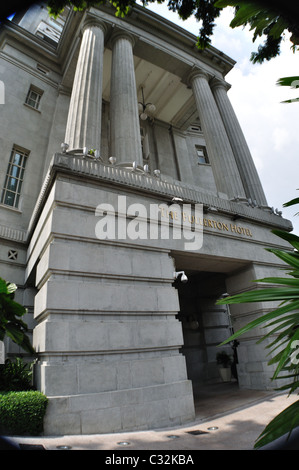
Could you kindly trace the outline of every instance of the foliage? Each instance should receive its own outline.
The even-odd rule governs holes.
[[[235,304],[253,302],[267,302],[280,301],[278,307],[246,325],[220,345],[226,344],[254,328],[262,326],[270,329],[258,342],[270,339],[270,344],[266,347],[270,350],[269,354],[271,358],[268,363],[277,365],[271,380],[277,379],[287,381],[279,390],[288,390],[290,394],[295,392],[299,387],[299,362],[297,358],[299,342],[299,237],[291,233],[278,230],[272,230],[276,235],[289,243],[290,249],[267,249],[286,263],[286,277],[271,277],[258,280],[254,282],[270,283],[273,287],[254,290],[226,298],[217,302],[219,304]],[[272,420],[260,435],[254,447],[260,447],[293,430],[299,423],[299,399]],[[297,198],[283,206],[289,206],[299,202]]]
[[[32,363],[24,363],[22,358],[16,357],[14,361],[7,359],[5,363],[0,365],[0,390],[7,391],[24,391],[32,389]]]
[[[27,313],[27,310],[20,304],[14,301],[14,294],[17,288],[15,284],[6,281],[0,278],[0,339],[2,342],[6,334],[8,336],[23,349],[31,354],[35,354],[35,352],[26,333],[28,330],[27,326],[21,319],[22,316]]]
[[[0,433],[3,434],[10,435],[14,434],[21,435],[27,434],[32,435],[40,434],[43,430],[43,421],[48,401],[47,397],[40,392],[36,391],[22,391],[20,392],[11,392],[0,394]]]
[[[290,77],[286,77],[280,78],[277,82],[278,85],[283,86],[289,86],[294,89],[299,88],[299,76],[294,76]],[[299,98],[294,98],[296,99],[291,99],[283,101],[283,103],[287,103],[298,102],[299,100]]]
[[[199,48],[206,48],[211,42],[210,36],[212,35],[215,24],[214,21],[220,15],[221,9],[214,6],[216,0],[168,0],[167,5],[169,10],[177,13],[181,19],[185,20],[193,15],[197,20],[202,22],[200,30],[197,44]],[[82,11],[89,7],[97,5],[103,5],[109,3],[114,7],[116,16],[123,17],[129,13],[132,7],[136,4],[136,0],[63,0],[48,0],[49,11],[51,15],[56,16],[60,14],[66,6],[73,6],[76,11]],[[166,0],[142,0],[143,7],[156,2],[162,4]]]
[[[253,42],[258,37],[266,37],[263,45],[259,46],[257,52],[252,53],[251,60],[259,63],[277,56],[280,52],[280,45],[286,31],[290,32],[294,53],[299,43],[299,15],[296,3],[292,0],[250,0],[140,0],[145,7],[151,3],[167,3],[168,9],[176,12],[184,21],[193,15],[200,24],[197,46],[201,49],[209,46],[215,25],[215,21],[220,15],[223,9],[229,7],[235,7],[235,16],[231,23],[231,27],[235,27],[249,25],[253,33]],[[116,16],[123,17],[130,13],[132,7],[136,4],[136,0],[46,0],[51,15],[57,16],[67,7],[72,7],[76,11],[82,11],[90,7],[104,5],[108,3],[114,7]],[[12,0],[8,3],[4,3],[1,7],[3,11],[0,20],[21,9],[16,0]],[[24,0],[23,9],[33,3],[39,3],[33,0]]]
[[[293,0],[286,0],[283,2],[276,0],[168,0],[167,7],[172,11],[176,12],[181,19],[185,20],[192,16],[201,22],[197,45],[201,49],[207,47],[211,42],[210,36],[212,36],[216,18],[220,16],[222,10],[227,7],[235,7],[235,15],[230,25],[232,28],[249,25],[253,33],[253,42],[259,37],[266,37],[264,44],[258,47],[258,51],[252,53],[251,58],[253,63],[261,63],[265,60],[268,60],[280,54],[280,45],[286,30],[291,33],[290,41],[291,41],[294,53],[299,44],[299,19],[298,10],[294,4]],[[63,10],[65,5],[73,6],[78,10],[83,10],[90,6],[105,4],[105,0],[48,0],[49,9],[52,14],[56,15]],[[115,7],[117,16],[124,16],[128,14],[132,6],[136,3],[135,0],[108,0]],[[143,5],[146,6],[150,3],[164,3],[165,0],[142,0]]]
[[[230,6],[235,7],[235,15],[230,24],[232,28],[249,25],[252,32],[253,30],[253,42],[259,37],[265,37],[264,44],[259,46],[257,52],[253,52],[250,60],[254,63],[261,63],[265,60],[269,60],[280,54],[280,45],[287,31],[291,34],[290,39],[293,51],[298,50],[299,40],[299,15],[296,3],[292,0],[285,0],[284,2],[276,0],[217,0],[215,4],[216,7],[224,8]]]
[[[217,364],[223,366],[221,367],[228,368],[231,364],[232,362],[230,356],[224,351],[222,351],[217,353],[216,358]]]

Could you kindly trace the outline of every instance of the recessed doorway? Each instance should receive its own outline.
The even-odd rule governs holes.
[[[232,330],[228,307],[216,305],[216,302],[226,290],[225,285],[225,274],[221,273],[201,272],[196,273],[187,273],[188,280],[185,284],[178,279],[175,283],[178,292],[180,307],[178,318],[182,323],[184,343],[181,352],[185,356],[186,362],[188,379],[192,381],[194,397],[204,385],[220,382],[220,378],[218,368],[216,362],[216,355],[219,350],[219,344],[230,336]],[[232,355],[230,344],[222,348]]]

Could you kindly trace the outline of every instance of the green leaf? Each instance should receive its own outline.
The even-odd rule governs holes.
[[[27,326],[21,319],[22,316],[27,313],[27,309],[23,306],[13,300],[15,290],[18,288],[15,284],[7,282],[0,278],[0,339],[3,340],[7,334],[13,341],[25,350],[31,353],[36,353],[31,345],[30,341],[26,334]]]
[[[295,98],[287,100],[281,101],[281,103],[290,103],[297,102],[299,101],[299,97],[297,98]]]
[[[299,250],[299,237],[296,235],[292,233],[283,231],[282,230],[274,229],[276,230],[272,230],[272,233],[285,240],[289,242],[295,249]],[[299,197],[298,199],[298,204],[299,202]]]
[[[279,17],[276,22],[272,27],[269,32],[269,35],[273,36],[275,38],[279,38],[283,32],[284,30],[288,28],[288,24],[287,23],[283,18]]]
[[[253,20],[253,17],[264,11],[264,8],[254,3],[252,3],[252,4],[248,2],[248,3],[240,5],[240,8],[236,11],[234,19],[231,21],[230,25],[232,28],[244,25],[245,24],[250,20]],[[254,24],[252,27],[255,28]]]
[[[6,294],[8,293],[7,286],[7,282],[1,278],[0,279],[0,294],[4,294],[2,293]]]
[[[299,339],[299,330],[297,330],[292,337],[287,345],[281,353],[281,354],[278,365],[274,373],[273,378],[274,379],[276,379],[279,373],[286,362],[290,357],[290,352],[292,349],[292,342]],[[269,365],[270,364],[274,362],[269,361]]]
[[[254,446],[256,448],[260,448],[266,445],[284,435],[291,432],[295,427],[299,426],[299,399],[280,413],[268,424],[258,438]]]
[[[281,259],[288,265],[292,266],[298,269],[299,269],[299,254],[290,252],[288,252],[276,249],[268,249],[267,251],[271,252]]]
[[[24,337],[24,335],[22,331],[14,325],[10,323],[9,322],[6,326],[7,333],[10,338],[15,342],[18,344],[22,342]]]
[[[285,77],[278,79],[277,83],[276,84],[280,86],[289,86],[293,88],[298,88],[299,86],[299,76],[292,76],[290,77]],[[285,206],[290,203],[287,203],[283,205]],[[299,198],[298,201],[299,203]]]
[[[220,8],[224,8],[230,6],[238,6],[238,5],[240,2],[240,0],[217,0],[214,4],[215,7]]]
[[[254,320],[243,327],[220,344],[219,347],[237,338],[243,334],[258,326],[290,311],[294,310],[299,309],[299,300],[295,300],[297,301],[290,302],[282,307],[276,309]],[[224,300],[226,301],[220,301],[216,303],[218,304],[227,302],[228,303],[242,303],[242,296],[240,301],[235,301],[229,302],[230,297]],[[239,298],[241,296],[244,294],[240,294]]]
[[[281,284],[298,287],[299,289],[299,279],[288,278],[284,278],[270,277],[271,278],[266,278],[258,280],[257,281],[257,282],[261,282],[275,284]],[[299,299],[299,290],[297,294],[297,295]]]
[[[255,290],[248,292],[241,293],[231,297],[229,297],[220,302],[223,304],[229,304],[246,303],[257,302],[287,300],[291,300],[299,297],[298,289],[293,288],[279,287],[272,288],[260,289]]]
[[[283,207],[287,207],[297,204],[299,204],[299,198],[296,198],[292,199],[292,200],[288,202],[283,204]]]

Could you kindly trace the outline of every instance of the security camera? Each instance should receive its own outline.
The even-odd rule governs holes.
[[[184,271],[180,271],[178,272],[174,272],[174,278],[177,279],[180,274],[181,276],[181,282],[185,283],[189,280],[188,279]]]
[[[181,282],[186,283],[188,282],[188,279],[185,273],[183,274],[182,274],[181,278]]]

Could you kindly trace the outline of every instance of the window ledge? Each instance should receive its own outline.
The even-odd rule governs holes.
[[[25,107],[26,107],[40,114],[41,114],[41,111],[40,110],[33,107],[26,103],[23,103]]]
[[[22,211],[19,209],[15,207],[11,206],[1,203],[0,204],[0,208],[3,209],[1,208],[5,209],[15,212],[19,214],[22,214]]]

